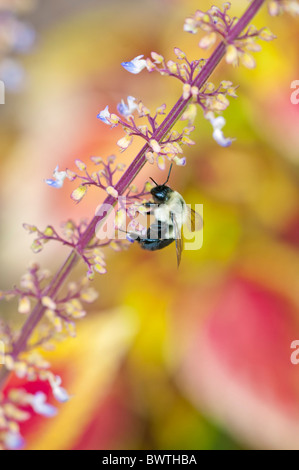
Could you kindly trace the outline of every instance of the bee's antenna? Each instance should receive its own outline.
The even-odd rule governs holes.
[[[167,180],[166,181],[162,186],[166,185],[168,182],[170,178],[170,175],[172,170],[173,164],[171,164]],[[159,186],[154,179],[150,177],[150,178],[154,183],[156,186]]]
[[[152,180],[157,187],[158,185],[154,179],[150,177],[151,181]]]
[[[173,165],[174,164],[171,164],[169,172],[168,177],[165,183],[163,184],[166,185],[167,184],[170,178],[171,173]]]

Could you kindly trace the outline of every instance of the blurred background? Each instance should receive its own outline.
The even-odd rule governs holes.
[[[263,43],[263,51],[256,55],[256,70],[238,69],[222,64],[214,75],[213,81],[230,80],[239,85],[238,96],[224,114],[227,120],[225,135],[238,138],[231,148],[222,149],[213,141],[210,126],[199,113],[196,132],[192,135],[197,145],[186,149],[187,167],[173,170],[171,185],[183,195],[187,202],[204,204],[204,244],[202,250],[184,252],[181,267],[177,271],[174,246],[156,253],[145,253],[134,245],[126,252],[107,252],[108,275],[96,277],[94,284],[100,295],[78,328],[78,338],[61,342],[55,351],[46,355],[74,399],[62,406],[56,418],[48,420],[36,416],[22,427],[29,449],[299,449],[299,367],[291,364],[291,342],[299,339],[299,207],[298,203],[299,153],[299,107],[290,103],[291,82],[299,78],[298,58],[299,44],[298,20],[290,17],[270,18],[265,7],[253,23],[260,27],[267,25],[279,38],[271,44]],[[74,188],[68,181],[59,192],[45,185],[44,179],[50,177],[56,165],[73,169],[76,157],[88,163],[90,155],[107,156],[115,154],[124,162],[130,163],[139,144],[120,155],[116,143],[122,132],[108,129],[95,118],[107,104],[115,112],[118,101],[131,94],[153,109],[166,102],[169,110],[181,94],[181,85],[174,80],[145,72],[136,76],[126,73],[119,64],[138,55],[156,51],[173,60],[175,45],[186,51],[191,59],[206,56],[198,47],[199,38],[183,32],[184,19],[198,8],[208,9],[207,0],[99,0],[5,1],[0,2],[0,78],[6,83],[6,104],[0,106],[0,263],[1,289],[8,289],[17,282],[30,261],[34,260],[55,272],[69,251],[50,245],[37,258],[30,250],[31,239],[21,226],[24,222],[42,227],[84,217],[91,218],[103,195],[92,191],[78,206],[68,197]],[[166,175],[148,164],[137,178],[140,186],[151,176],[160,181]],[[1,304],[1,316],[16,324],[19,320],[15,304]],[[248,5],[248,0],[232,1],[234,14],[241,15]],[[78,277],[85,269],[82,265],[73,276]],[[41,385],[27,384],[29,391]],[[7,4],[14,16],[8,15]]]

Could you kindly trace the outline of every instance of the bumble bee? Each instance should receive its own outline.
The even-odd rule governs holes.
[[[129,232],[128,239],[133,242],[137,241],[143,250],[156,251],[164,248],[175,242],[176,246],[177,262],[178,266],[180,265],[183,248],[182,231],[183,225],[189,221],[191,232],[200,231],[203,225],[202,217],[187,205],[182,196],[167,185],[172,169],[172,164],[165,184],[160,185],[155,182],[151,177],[151,179],[156,186],[150,190],[154,200],[147,202],[143,205],[150,210],[146,214],[154,214],[155,221],[148,229],[145,235]]]

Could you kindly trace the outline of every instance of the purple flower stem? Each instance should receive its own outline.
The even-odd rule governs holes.
[[[226,51],[226,43],[230,43],[234,41],[249,24],[266,0],[253,0],[251,4],[244,14],[237,23],[226,38],[226,42],[221,42],[216,49],[198,75],[192,82],[192,86],[197,86],[200,90],[224,56]],[[82,257],[77,253],[83,252],[94,237],[96,227],[103,223],[108,214],[101,216],[95,216],[91,221],[89,225],[77,244],[77,250],[73,250],[63,265],[53,278],[44,294],[54,299],[66,279]],[[22,328],[19,337],[14,346],[12,355],[15,360],[21,352],[26,350],[28,341],[44,314],[45,308],[39,301]],[[120,179],[115,187],[119,195],[123,195],[126,190],[146,163],[145,153],[151,148],[146,144],[141,150],[123,175]],[[152,138],[159,142],[165,137],[182,115],[186,109],[190,99],[186,100],[181,97],[161,124],[156,130]],[[4,367],[0,374],[0,388],[4,385],[9,374]],[[105,199],[103,204],[113,206],[117,203],[113,197],[109,196]]]

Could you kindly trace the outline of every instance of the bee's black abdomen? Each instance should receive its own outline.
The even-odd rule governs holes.
[[[173,227],[159,221],[157,224],[152,224],[148,229],[145,239],[139,236],[134,238],[140,245],[142,249],[150,251],[156,251],[164,248],[168,246],[174,242],[173,234],[172,236],[170,230]]]

